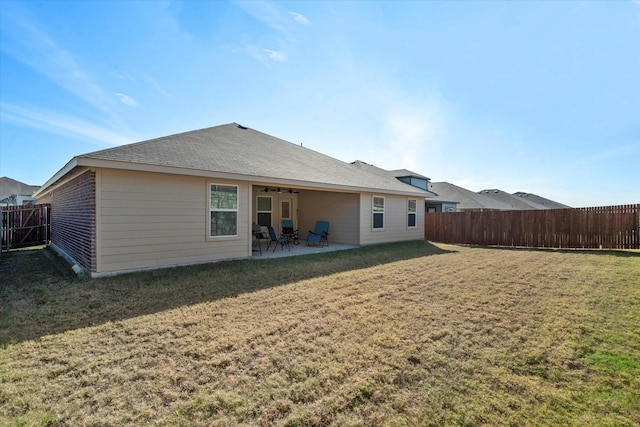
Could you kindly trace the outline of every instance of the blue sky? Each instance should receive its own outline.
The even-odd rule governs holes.
[[[447,181],[475,191],[497,188],[508,192],[527,191],[576,207],[640,203],[640,1],[486,1],[360,2],[82,1],[2,1],[0,13],[0,174],[33,185],[41,185],[76,155],[131,142],[233,122],[238,123],[349,162],[359,160],[387,169],[407,168],[438,181]]]

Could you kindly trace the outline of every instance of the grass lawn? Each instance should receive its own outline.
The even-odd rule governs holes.
[[[0,425],[205,425],[209,426],[436,425],[589,425],[630,426],[640,424],[640,254],[628,252],[491,249],[411,242],[294,258],[237,261],[88,280],[75,278],[68,267],[47,249],[3,253],[0,262]]]

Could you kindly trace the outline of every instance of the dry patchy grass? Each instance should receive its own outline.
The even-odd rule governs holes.
[[[317,256],[276,260],[233,262],[84,281],[71,277],[48,252],[3,255],[0,326],[0,423],[35,425],[273,425],[296,426],[347,425],[637,425],[640,418],[640,257],[630,253],[515,250],[460,247],[412,242]],[[38,272],[24,273],[35,264]]]

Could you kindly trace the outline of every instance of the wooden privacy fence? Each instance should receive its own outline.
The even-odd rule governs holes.
[[[640,204],[630,205],[585,208],[514,211],[482,211],[431,213],[425,214],[425,239],[436,242],[487,245],[534,247],[571,248],[640,249]]]
[[[39,204],[37,205],[13,206],[6,206],[1,208],[2,220],[2,226],[0,230],[1,238],[1,249],[4,251],[16,248],[20,248],[48,243],[50,236],[50,204]]]

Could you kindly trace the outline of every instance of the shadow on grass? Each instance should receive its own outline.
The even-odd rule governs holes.
[[[549,252],[573,254],[583,254],[607,256],[613,256],[626,258],[635,257],[640,257],[640,250],[610,249],[577,248],[560,248],[528,247],[491,246],[483,245],[457,244],[450,244],[452,245],[456,245],[468,247],[481,248],[500,250],[507,250],[512,251],[514,250],[536,252],[544,252],[549,253]]]
[[[364,247],[321,254],[262,260],[250,259],[142,272],[92,280],[76,278],[68,264],[49,249],[42,249],[5,253],[0,260],[0,345],[4,346],[80,328],[113,322],[184,306],[234,297],[242,294],[342,272],[366,268],[382,264],[451,252],[425,241],[413,241]]]

